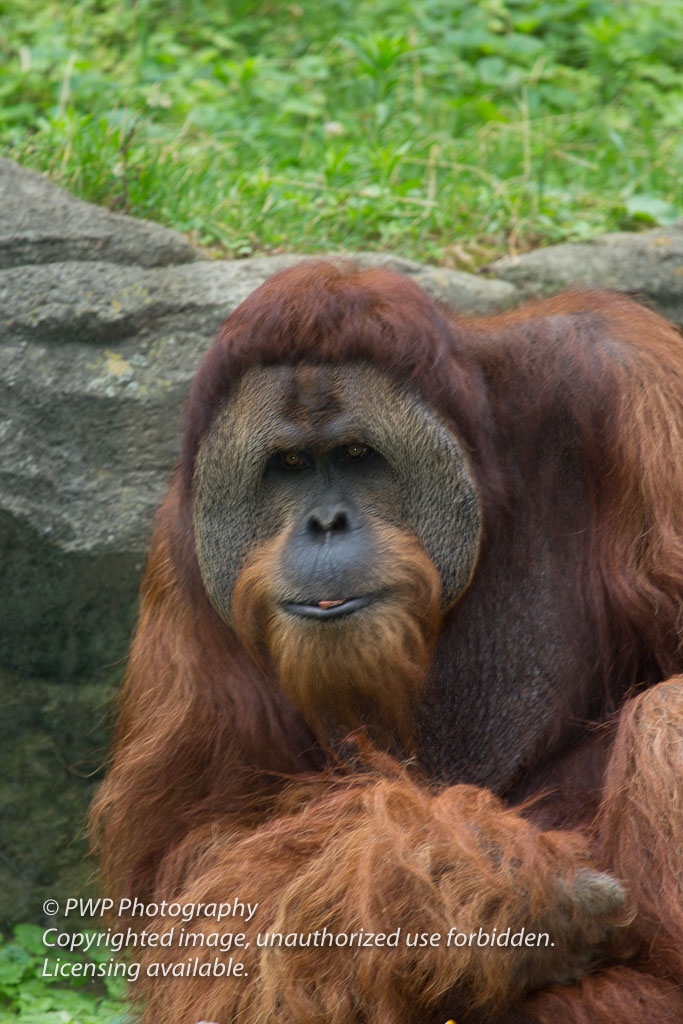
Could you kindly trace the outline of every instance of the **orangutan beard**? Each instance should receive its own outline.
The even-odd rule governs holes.
[[[440,622],[441,579],[433,563],[413,537],[383,524],[378,542],[382,554],[381,565],[389,568],[383,573],[381,592],[368,606],[330,621],[303,618],[286,610],[272,583],[282,538],[264,544],[239,574],[233,597],[233,622],[236,632],[251,654],[261,665],[269,657],[277,672],[282,690],[324,746],[336,746],[347,734],[362,727],[373,742],[391,750],[397,743],[410,750],[416,703],[422,694]]]

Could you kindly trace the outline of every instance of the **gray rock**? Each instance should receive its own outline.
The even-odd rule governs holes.
[[[567,243],[534,251],[520,256],[501,258],[488,268],[493,275],[514,285],[527,297],[536,297],[555,293],[573,287],[608,288],[626,292],[645,299],[664,316],[677,323],[683,324],[683,220],[670,228],[659,228],[639,233],[610,233],[585,243]]]
[[[223,319],[254,287],[285,261],[281,258],[237,263],[194,263],[179,267],[136,269],[110,264],[75,262],[0,270],[1,345],[0,418],[0,542],[6,550],[0,572],[0,663],[23,672],[69,677],[93,670],[124,654],[134,598],[154,513],[164,493],[177,454],[180,412],[195,367]]]
[[[15,922],[37,921],[46,925],[53,919],[41,916],[45,899],[57,899],[63,907],[66,897],[95,894],[94,864],[85,862],[84,824],[93,790],[93,780],[105,759],[107,746],[106,709],[116,688],[115,672],[94,681],[85,679],[72,682],[16,676],[0,668],[0,743],[2,751],[2,770],[0,774],[0,802],[2,826],[0,841],[0,921],[4,928]]]
[[[160,225],[109,212],[75,198],[39,174],[28,170],[9,160],[0,159],[0,267],[71,260],[101,259],[117,263],[150,266],[183,263],[201,258],[200,253],[181,235]]]

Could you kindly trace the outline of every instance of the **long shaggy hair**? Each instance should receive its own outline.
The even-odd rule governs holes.
[[[374,742],[386,748],[394,747],[396,738],[409,750],[416,707],[423,689],[439,624],[440,580],[436,568],[413,537],[386,525],[377,525],[373,532],[381,563],[391,568],[382,581],[389,595],[365,611],[352,633],[352,644],[344,620],[323,624],[302,622],[281,610],[273,590],[279,551],[287,542],[287,533],[262,547],[240,573],[233,597],[234,625],[238,635],[257,662],[261,662],[266,670],[268,654],[275,665],[282,690],[320,739],[339,737],[364,726]]]
[[[432,795],[385,759],[384,778],[368,775],[327,790],[309,791],[307,801],[297,808],[290,796],[258,833],[217,828],[192,839],[193,850],[201,850],[192,882],[174,897],[185,903],[212,903],[238,893],[241,902],[259,903],[251,922],[233,921],[224,930],[244,933],[250,945],[237,952],[254,984],[240,977],[150,984],[149,1020],[162,1024],[206,1019],[254,1024],[297,1024],[318,1019],[334,1024],[365,1020],[378,1024],[431,1020],[430,1010],[443,1005],[451,1014],[482,1005],[495,1010],[551,977],[569,983],[584,970],[597,948],[618,942],[616,927],[624,918],[620,895],[593,887],[585,848],[577,836],[559,832],[542,834],[483,790],[461,785]],[[154,947],[142,962],[212,961],[216,949],[202,945],[216,929],[215,922],[207,918],[193,923],[192,932],[203,937],[183,951]],[[489,939],[521,932],[545,933],[540,960],[537,947],[523,946],[518,957]],[[396,946],[373,939],[398,932]],[[174,921],[154,923],[166,934]],[[583,921],[584,909],[593,913]]]
[[[185,412],[181,465],[157,519],[119,714],[111,766],[92,810],[93,841],[100,853],[105,895],[145,901],[235,899],[260,904],[252,922],[231,921],[225,932],[244,932],[251,944],[236,951],[248,974],[205,978],[182,973],[187,959],[212,956],[200,939],[222,928],[210,919],[196,919],[184,929],[201,944],[140,949],[147,1024],[277,1024],[442,1024],[449,1016],[482,1024],[615,1024],[678,1024],[683,1018],[681,851],[683,847],[682,678],[681,671],[683,564],[682,345],[671,325],[622,296],[593,292],[564,296],[484,320],[452,319],[411,282],[390,273],[315,263],[284,271],[260,287],[227,320],[198,370]],[[483,540],[474,578],[455,608],[438,624],[439,582],[423,550],[399,531],[381,526],[393,590],[348,650],[327,622],[323,642],[275,612],[270,587],[278,540],[268,541],[248,558],[235,593],[235,630],[218,617],[202,586],[193,536],[192,481],[201,437],[250,365],[349,363],[363,361],[418,390],[466,451],[482,510]],[[509,928],[548,932],[555,947],[414,944],[354,946],[257,944],[258,933],[450,933]],[[455,784],[429,781],[373,748],[409,744],[417,708],[431,710],[422,768],[434,747]],[[508,798],[534,798],[515,811],[486,790],[461,783],[470,767]],[[355,757],[339,758],[336,741],[359,724],[368,729]],[[168,934],[173,921],[130,918],[130,927]],[[615,882],[592,871],[591,864],[623,881],[630,903]],[[145,973],[154,961],[166,965],[172,976]],[[542,814],[550,827],[541,832],[529,819]],[[595,953],[603,955],[594,973],[583,974]],[[571,816],[571,832],[551,827]]]

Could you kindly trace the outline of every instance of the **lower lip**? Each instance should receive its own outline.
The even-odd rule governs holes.
[[[322,620],[329,620],[339,618],[357,611],[369,605],[373,599],[370,595],[347,600],[341,604],[324,609],[316,605],[302,604],[284,601],[282,606],[287,612],[301,617]]]

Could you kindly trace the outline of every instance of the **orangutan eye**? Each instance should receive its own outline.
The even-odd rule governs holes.
[[[279,457],[282,465],[290,469],[298,469],[304,467],[306,464],[306,460],[302,453],[294,451],[290,451],[280,453]]]
[[[356,460],[362,458],[369,453],[369,448],[364,445],[354,443],[344,446],[344,454],[346,458]]]

